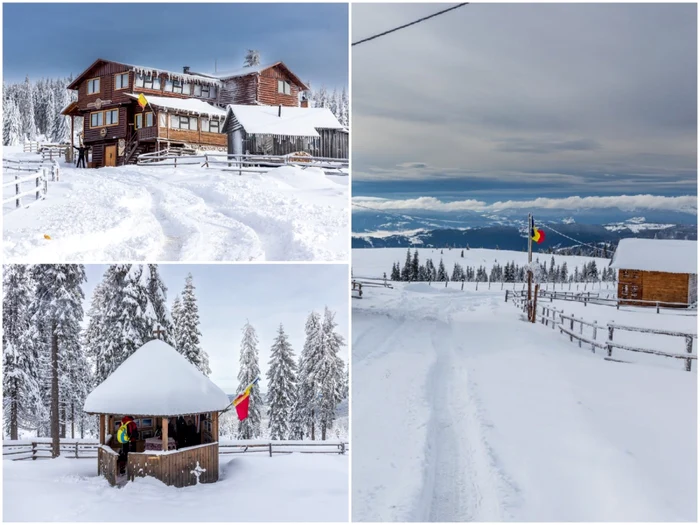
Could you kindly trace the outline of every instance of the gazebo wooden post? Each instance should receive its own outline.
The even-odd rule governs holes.
[[[72,164],[73,158],[74,134],[74,120],[75,116],[71,114],[71,125],[70,146],[69,151],[70,153],[69,158],[69,162],[71,162]]]
[[[163,416],[162,421],[162,443],[163,451],[167,451],[168,449],[168,418]]]
[[[218,442],[219,438],[219,413],[217,412],[212,412],[212,437],[214,441],[214,442]]]
[[[99,419],[99,441],[101,445],[105,445],[105,416],[104,414],[100,414]]]

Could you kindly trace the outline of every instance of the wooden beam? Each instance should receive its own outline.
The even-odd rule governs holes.
[[[162,446],[164,451],[168,451],[168,418],[163,416],[162,421]]]
[[[100,414],[99,419],[99,441],[101,445],[105,445],[105,416],[104,414]]]
[[[212,437],[214,442],[218,442],[219,440],[219,413],[217,412],[212,412]]]

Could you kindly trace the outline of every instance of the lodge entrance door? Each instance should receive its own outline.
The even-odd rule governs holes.
[[[111,146],[105,146],[105,167],[112,166],[112,167],[116,166],[116,144]]]

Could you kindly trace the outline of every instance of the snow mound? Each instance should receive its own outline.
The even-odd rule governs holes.
[[[154,340],[145,344],[124,361],[118,368],[87,397],[84,408],[86,413],[128,414],[135,416],[168,416],[224,410],[230,402],[226,394],[172,347],[161,340]]]

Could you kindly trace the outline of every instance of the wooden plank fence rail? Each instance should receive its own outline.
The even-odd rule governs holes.
[[[612,357],[613,348],[634,352],[661,356],[668,358],[685,360],[685,371],[692,372],[692,362],[697,360],[697,355],[693,353],[693,341],[697,339],[697,334],[616,324],[612,322],[601,326],[597,321],[590,322],[581,318],[577,318],[572,314],[567,316],[564,312],[551,307],[537,305],[536,318],[545,326],[552,324],[552,328],[558,327],[560,334],[569,335],[570,342],[577,341],[580,349],[583,344],[590,345],[592,353],[598,348],[607,350],[607,356]],[[638,332],[684,338],[686,353],[681,354],[623,344],[614,341],[614,334],[615,330]],[[520,308],[526,308],[527,300],[519,294],[506,291],[506,302],[510,296],[512,303]],[[597,338],[599,329],[605,329],[607,334],[607,340],[598,342]],[[592,327],[592,337],[586,337],[583,333],[583,326]],[[578,323],[578,332],[574,327]]]
[[[7,182],[3,182],[3,194],[5,193],[5,189],[14,186],[14,195],[2,200],[3,205],[10,202],[15,201],[15,208],[22,207],[21,199],[35,194],[35,202],[45,198],[48,189],[47,178],[47,172],[46,168],[42,168],[33,174],[22,177],[18,174],[14,175],[14,179]],[[34,182],[34,188],[29,190],[22,191],[21,185],[28,182]]]
[[[3,443],[3,457],[15,455],[24,454],[26,457],[18,458],[11,458],[14,460],[33,459],[50,459],[52,456],[52,443],[48,442],[31,442],[27,443]],[[61,456],[69,458],[82,459],[96,458],[99,443],[83,442],[61,442],[60,445]]]
[[[59,181],[59,165],[56,160],[32,159],[9,159],[3,158],[3,171],[30,171],[35,172],[39,169],[44,167],[48,168],[51,174],[51,180],[55,182]]]
[[[267,453],[271,458],[273,454],[290,454],[296,452],[282,449],[289,448],[323,448],[328,450],[314,450],[299,451],[297,452],[311,454],[315,453],[336,454],[344,455],[349,449],[349,442],[331,443],[326,443],[322,442],[302,443],[292,443],[277,442],[249,444],[219,444],[219,453],[223,455],[250,453]]]

